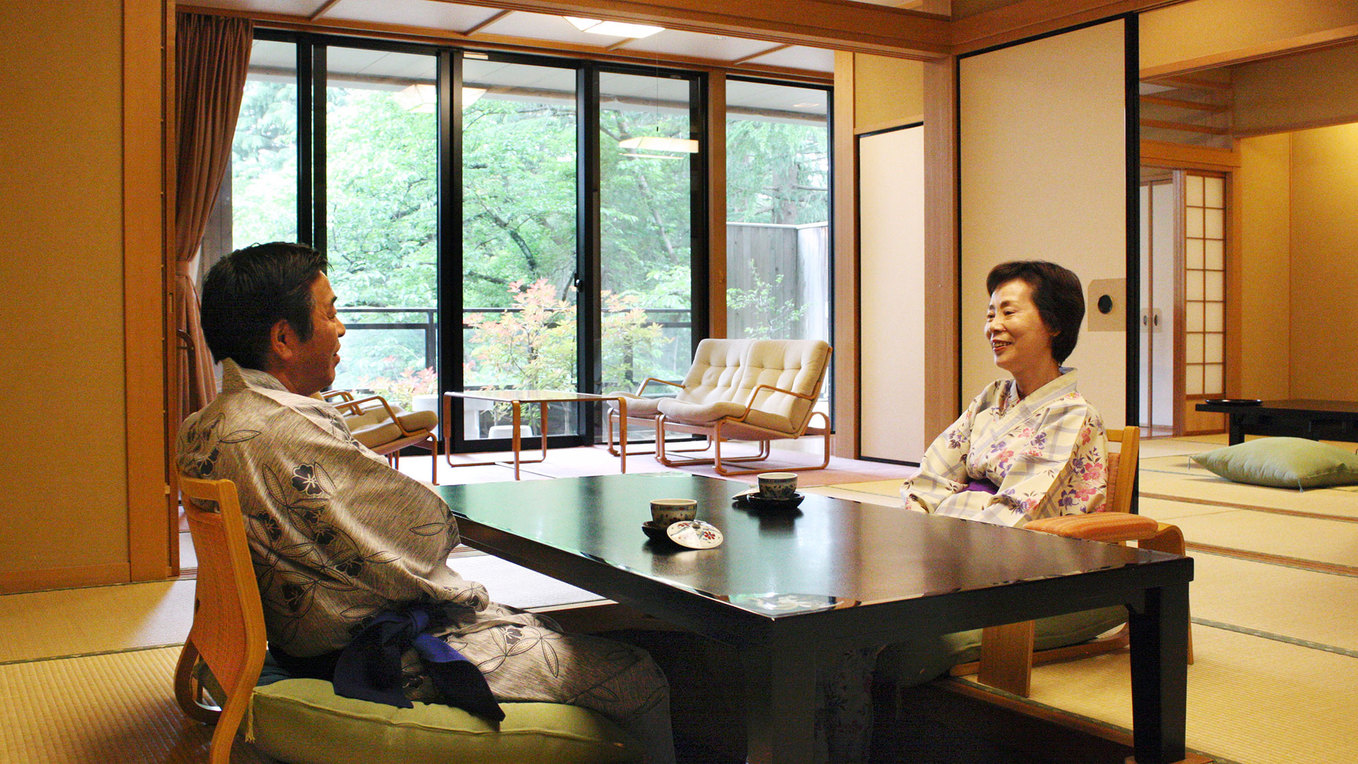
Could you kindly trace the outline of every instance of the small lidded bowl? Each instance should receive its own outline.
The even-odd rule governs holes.
[[[650,502],[650,508],[653,522],[658,525],[667,526],[676,522],[695,520],[697,512],[697,502],[693,499],[675,498],[671,499],[655,499]]]

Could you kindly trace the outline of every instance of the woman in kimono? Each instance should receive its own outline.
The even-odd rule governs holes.
[[[958,419],[928,447],[918,475],[904,483],[901,493],[907,509],[1017,527],[1043,517],[1083,513],[1099,509],[1106,497],[1106,437],[1100,414],[1077,392],[1075,370],[1061,365],[1074,350],[1085,309],[1079,277],[1061,266],[1039,260],[1002,263],[989,272],[986,285],[990,298],[983,330],[997,366],[1012,376],[984,387]],[[888,646],[878,657],[876,679],[899,686],[912,686],[939,676],[955,664],[977,659],[980,631],[976,630],[913,640]],[[1125,609],[1119,606],[1038,620],[1036,642],[1042,648],[1083,642],[1126,620]]]
[[[990,299],[984,330],[997,366],[1013,377],[992,382],[975,397],[960,417],[929,446],[918,474],[900,489],[908,509],[1017,527],[1039,518],[1097,510],[1105,498],[1106,437],[1100,415],[1076,390],[1076,370],[1061,366],[1074,349],[1085,310],[1078,277],[1062,266],[1036,260],[998,264],[986,278]]]

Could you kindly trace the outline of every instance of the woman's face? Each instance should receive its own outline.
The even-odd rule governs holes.
[[[1018,377],[1026,370],[1042,364],[1055,363],[1052,351],[1052,330],[1045,324],[1033,299],[1031,287],[1023,279],[1014,279],[1000,285],[991,295],[985,325],[985,335],[991,346],[996,366]]]

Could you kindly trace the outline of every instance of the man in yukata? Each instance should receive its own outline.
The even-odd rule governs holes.
[[[313,396],[333,383],[345,328],[338,316],[325,256],[301,244],[269,243],[237,250],[216,264],[205,279],[202,302],[203,331],[212,353],[223,366],[222,394],[183,423],[178,442],[178,468],[192,477],[231,479],[238,488],[263,603],[271,656],[290,673],[340,681],[345,651],[378,623],[402,623],[414,648],[402,651],[395,704],[416,700],[464,705],[449,698],[461,694],[429,655],[450,653],[477,668],[471,674],[496,713],[496,701],[546,701],[584,706],[611,718],[640,741],[650,762],[674,761],[667,680],[643,649],[598,637],[563,634],[550,620],[492,603],[483,585],[460,578],[446,563],[459,538],[457,524],[444,502],[427,486],[389,467],[385,460],[354,440],[335,408]],[[442,644],[430,650],[429,637]]]

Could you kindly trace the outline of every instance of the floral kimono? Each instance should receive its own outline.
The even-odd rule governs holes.
[[[1093,511],[1102,505],[1106,492],[1106,438],[1101,418],[1076,390],[1076,370],[1062,367],[1060,376],[1020,400],[1014,379],[996,381],[984,389],[961,416],[928,447],[918,476],[904,483],[901,492],[907,507],[927,512],[1017,527],[1039,518]]]
[[[589,636],[561,634],[550,621],[491,603],[483,585],[465,580],[446,565],[449,554],[460,541],[455,519],[440,497],[423,484],[389,467],[384,459],[354,440],[342,418],[328,402],[290,393],[273,375],[226,361],[221,396],[184,422],[178,440],[178,467],[187,476],[232,479],[238,490],[271,646],[300,658],[340,651],[378,613],[418,604],[440,612],[448,623],[436,634],[478,666],[497,699],[567,703],[591,708],[613,718],[642,740],[651,761],[672,761],[667,684],[644,650]],[[411,650],[404,661],[406,693],[413,700],[430,700],[437,696]]]

